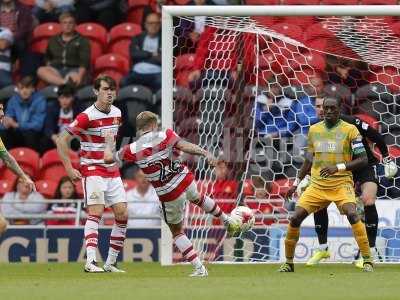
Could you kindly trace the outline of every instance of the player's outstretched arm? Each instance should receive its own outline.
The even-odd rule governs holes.
[[[18,164],[14,157],[6,150],[0,152],[0,157],[9,169],[17,175],[22,181],[30,186],[31,190],[35,190],[35,186],[32,180],[24,172]]]
[[[305,176],[309,174],[312,166],[312,154],[311,154],[307,152],[307,154],[303,163],[298,173],[298,175],[293,184],[289,189],[287,192],[285,197],[287,200],[290,199],[296,190],[299,184],[305,177]]]
[[[213,155],[206,150],[202,148],[197,145],[183,140],[179,140],[175,146],[176,146],[176,148],[186,153],[194,155],[206,157],[207,160],[210,165],[215,166],[217,165],[218,161]]]
[[[72,136],[66,131],[65,131],[61,133],[57,139],[57,143],[56,144],[58,153],[68,175],[73,181],[80,180],[82,177],[79,171],[73,168],[69,155],[70,146],[69,148],[69,146],[72,139]]]

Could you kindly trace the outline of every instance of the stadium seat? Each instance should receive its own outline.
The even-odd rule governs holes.
[[[399,158],[400,156],[400,147],[395,145],[389,145],[388,148],[389,156],[395,159]],[[382,157],[378,147],[375,145],[374,149],[374,153],[380,161],[382,158]]]
[[[61,25],[58,23],[52,22],[48,22],[50,23],[44,23],[39,25],[34,29],[32,37],[31,48],[33,52],[41,53],[45,53],[47,48],[49,38],[61,32]]]
[[[127,20],[130,22],[135,23],[141,25],[143,20],[143,16],[144,8],[150,4],[150,0],[129,0],[128,3],[128,9]]]
[[[247,0],[245,1],[246,5],[279,5],[280,3],[280,1],[278,0]]]
[[[254,196],[254,189],[253,184],[251,179],[246,179],[243,183],[243,195],[246,196]]]
[[[321,3],[319,4],[326,5],[358,5],[358,1],[360,0],[321,0]]]
[[[142,31],[141,26],[137,24],[133,23],[124,23],[117,25],[112,28],[111,29],[109,33],[109,49],[113,48],[114,43],[118,42],[122,40],[129,41],[129,44],[133,36],[135,36],[141,33]],[[112,53],[116,53],[117,52],[112,51],[108,51]]]
[[[302,16],[301,18],[292,16],[285,16],[287,17],[282,17],[282,22],[298,26],[305,30],[310,26],[316,23],[317,22],[315,17],[311,16]]]
[[[12,192],[14,189],[15,184],[15,180],[0,180],[0,197],[3,197],[5,193]]]
[[[93,90],[93,86],[89,85],[91,86],[86,86],[78,90],[76,94],[76,97],[79,102],[80,106],[81,104],[82,109],[85,109],[90,106],[94,103],[96,99],[96,95],[95,95]]]
[[[35,0],[19,0],[19,2],[25,5],[30,7],[34,7],[35,6],[37,1]]]
[[[56,149],[52,149],[46,152],[45,152],[41,159],[41,164],[40,173],[38,178],[41,179],[53,180],[57,182],[64,176],[68,175],[67,174]],[[70,158],[75,169],[79,166],[79,160],[77,152],[70,151]]]
[[[308,41],[318,39],[331,38],[335,38],[336,40],[336,37],[333,32],[329,30],[326,24],[321,23],[317,23],[313,25],[312,25],[305,30],[304,35],[304,41]]]
[[[360,4],[365,5],[397,5],[398,3],[398,1],[396,0],[360,0]]]
[[[39,166],[39,164],[40,158],[38,153],[34,150],[30,148],[22,147],[17,147],[19,148],[14,148],[9,151],[9,152],[16,160],[23,169],[30,177],[35,178],[36,178]]]
[[[37,191],[38,192],[48,199],[54,199],[56,190],[58,186],[58,182],[53,180],[39,180],[35,182],[35,184]]]
[[[129,63],[131,64],[130,46],[131,42],[131,41],[126,39],[122,39],[112,44],[113,45],[109,47],[109,53],[117,53],[123,56],[128,59]]]
[[[354,114],[354,117],[356,117],[365,122],[370,126],[375,129],[378,130],[379,128],[379,121],[372,116],[371,116],[367,114]]]
[[[317,71],[324,71],[326,67],[326,61],[324,55],[314,51],[312,52],[305,53],[301,54],[298,54],[294,56],[294,60],[290,63],[291,67],[295,70],[301,69],[303,66],[307,66]]]
[[[174,70],[177,72],[179,72],[183,70],[193,70],[194,65],[195,55],[194,53],[188,53],[190,54],[185,54],[177,56],[175,62],[175,66]]]
[[[320,4],[320,0],[282,0],[281,4],[284,5],[318,5]]]
[[[278,22],[279,22],[280,19],[278,17],[266,16],[255,16],[251,18],[261,25],[269,28],[269,27]]]
[[[16,93],[16,86],[12,85],[8,86],[7,86],[1,89],[0,90],[0,102],[4,104],[6,104],[9,99]]]
[[[96,60],[100,56],[106,51],[107,39],[107,31],[102,25],[95,23],[82,23],[76,27],[76,30],[82,35],[88,38],[90,42],[91,52],[91,59],[92,65]]]
[[[283,197],[286,193],[290,187],[293,180],[284,178],[285,179],[279,179],[273,182],[272,183],[272,188],[270,193],[271,195],[271,197]]]
[[[119,54],[107,54],[101,56],[97,58],[95,64],[94,69],[96,76],[100,74],[101,73],[105,73],[108,71],[113,71],[120,74],[122,76],[121,77],[125,75],[129,72],[129,60],[125,57]]]
[[[126,191],[127,191],[135,187],[136,185],[136,181],[131,179],[123,179],[123,184]]]
[[[57,95],[58,89],[58,87],[56,86],[48,86],[40,90],[40,92],[48,101],[55,100],[58,98],[58,93]]]
[[[296,25],[287,23],[278,23],[271,26],[271,29],[286,36],[298,41],[302,42],[303,38],[303,29],[300,27]]]

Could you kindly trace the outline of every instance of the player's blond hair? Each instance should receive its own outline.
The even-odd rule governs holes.
[[[136,118],[136,129],[137,131],[141,131],[145,130],[153,124],[157,124],[158,120],[158,115],[152,112],[148,111],[144,111],[140,113],[139,113]]]

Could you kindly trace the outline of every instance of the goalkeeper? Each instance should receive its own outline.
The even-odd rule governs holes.
[[[353,173],[353,181],[361,186],[361,199],[364,205],[365,217],[365,224],[370,248],[372,256],[376,258],[377,252],[375,245],[376,241],[378,222],[378,215],[375,203],[377,194],[378,184],[374,167],[378,162],[376,158],[369,147],[368,140],[376,144],[382,155],[386,178],[393,178],[397,172],[397,167],[394,161],[389,157],[387,145],[381,135],[373,128],[361,120],[352,116],[345,115],[341,115],[340,118],[345,121],[356,126],[362,136],[362,140],[368,159],[368,165],[361,169]],[[329,258],[330,254],[328,250],[327,238],[328,226],[328,218],[327,207],[319,211],[314,213],[315,230],[318,236],[319,246],[307,263],[308,267],[318,264],[321,260]],[[319,119],[323,119],[323,109],[322,111],[323,98],[317,98],[315,101],[315,109]],[[308,186],[309,175],[298,185],[297,192],[299,197],[304,189]],[[363,260],[360,256],[355,263],[356,267],[363,268]]]

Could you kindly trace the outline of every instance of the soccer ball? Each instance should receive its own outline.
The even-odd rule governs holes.
[[[251,209],[245,206],[238,206],[230,213],[231,217],[236,223],[240,224],[240,226],[241,232],[245,232],[251,229],[253,226],[255,222],[255,218],[254,214]]]

